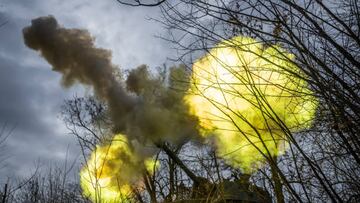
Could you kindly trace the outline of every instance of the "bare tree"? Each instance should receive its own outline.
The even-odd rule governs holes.
[[[15,126],[10,128],[9,127],[7,123],[5,123],[1,126],[0,131],[0,153],[1,151],[0,160],[0,165],[1,163],[0,170],[7,166],[3,166],[3,162],[7,159],[9,158],[6,152],[6,146],[5,144],[7,139],[12,133],[15,128]],[[7,182],[4,183],[3,187],[1,187],[0,193],[0,197],[1,201],[5,203],[6,202],[8,201],[10,187],[9,186],[9,182],[10,181],[6,180]],[[5,181],[4,178],[3,181]]]
[[[167,0],[156,0],[150,1],[134,0],[116,0],[120,3],[128,6],[142,6],[151,7],[158,6],[166,1]]]
[[[289,149],[284,156],[269,159],[269,168],[266,167],[253,176],[256,183],[270,189],[271,193],[275,196],[278,202],[289,201],[309,202],[324,201],[342,202],[343,201],[354,202],[358,201],[359,195],[359,135],[359,80],[359,69],[360,65],[359,56],[360,34],[359,1],[355,0],[328,1],[314,0],[297,1],[285,0],[242,0],[238,1],[228,0],[216,0],[212,1],[198,0],[192,1],[182,0],[166,1],[159,5],[163,15],[162,19],[156,19],[169,30],[169,35],[162,38],[173,43],[181,55],[176,60],[188,65],[190,72],[194,58],[209,52],[218,42],[240,35],[254,38],[267,46],[278,45],[295,55],[293,62],[300,69],[304,76],[292,73],[294,78],[301,77],[305,79],[319,101],[319,109],[317,113],[315,126],[311,129],[297,134],[287,133],[287,141],[289,145]],[[289,132],[286,125],[284,131]]]
[[[158,20],[169,29],[170,36],[165,39],[173,43],[180,53],[180,57],[176,59],[191,66],[193,58],[208,52],[218,42],[239,35],[252,37],[269,46],[279,45],[289,51],[296,56],[294,63],[305,75],[307,81],[319,100],[320,107],[313,130],[300,133],[296,136],[288,134],[290,148],[285,156],[269,162],[271,171],[275,168],[275,177],[268,173],[268,169],[262,170],[257,174],[268,181],[263,187],[276,187],[272,190],[280,203],[284,201],[280,199],[303,201],[323,201],[330,200],[335,202],[348,201],[356,201],[359,195],[358,181],[359,147],[358,127],[359,117],[359,23],[359,2],[350,0],[338,1],[322,1],[312,0],[299,2],[283,0],[254,1],[250,0],[234,1],[217,0],[213,1],[165,1],[160,7],[164,17]],[[277,182],[286,187],[282,189],[276,189]],[[261,179],[256,182],[261,184]],[[284,195],[279,194],[284,190]]]

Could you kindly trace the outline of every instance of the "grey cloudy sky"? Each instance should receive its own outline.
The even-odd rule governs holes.
[[[161,26],[152,21],[147,20],[148,17],[156,17],[158,13],[158,8],[133,8],[120,5],[114,0],[93,1],[89,0],[0,0],[0,22],[7,20],[7,24],[0,28],[0,128],[6,124],[8,129],[16,127],[6,142],[5,148],[1,152],[6,159],[1,162],[0,175],[4,181],[4,177],[19,177],[28,175],[34,170],[37,159],[45,165],[51,163],[61,163],[65,159],[68,146],[71,159],[81,154],[76,145],[76,140],[70,135],[59,117],[60,108],[65,99],[83,95],[85,91],[79,87],[64,90],[59,84],[61,74],[51,71],[50,65],[34,51],[25,47],[22,36],[22,29],[30,24],[31,19],[47,15],[54,15],[60,24],[69,28],[79,28],[88,29],[96,39],[96,44],[100,47],[112,50],[113,54],[113,63],[125,69],[132,68],[142,64],[147,64],[151,67],[159,66],[166,61],[167,57],[174,54],[169,45],[164,41],[153,36],[164,33]]]

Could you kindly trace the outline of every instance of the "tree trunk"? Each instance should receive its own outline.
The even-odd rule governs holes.
[[[276,166],[277,162],[277,156],[273,156],[273,162],[270,162],[271,173],[272,175],[272,180],[274,184],[274,189],[275,195],[277,202],[278,203],[285,203],[284,198],[283,189],[282,191],[283,185],[281,182],[280,177],[277,170],[278,170]]]

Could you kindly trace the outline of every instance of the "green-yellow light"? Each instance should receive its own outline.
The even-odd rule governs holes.
[[[204,56],[194,63],[192,71],[191,86],[185,99],[191,109],[191,113],[199,117],[201,134],[205,137],[211,137],[215,139],[218,154],[234,166],[242,169],[249,174],[260,167],[266,156],[276,156],[284,152],[287,138],[285,134],[284,126],[293,133],[310,126],[316,110],[317,102],[305,79],[302,72],[292,61],[295,57],[278,46],[271,46],[267,47],[251,38],[239,36],[219,43]]]
[[[150,174],[158,167],[158,163],[151,159],[147,159],[143,161],[137,157],[132,150],[128,147],[126,136],[119,134],[114,136],[112,142],[103,146],[97,146],[86,163],[80,171],[80,181],[84,196],[89,197],[94,202],[108,203],[123,202],[133,202],[133,189],[141,190],[142,184],[142,174],[146,169]]]

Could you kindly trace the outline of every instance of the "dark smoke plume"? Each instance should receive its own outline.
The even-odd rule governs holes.
[[[113,75],[115,66],[111,63],[111,52],[107,50],[95,47],[94,40],[91,36],[88,31],[79,29],[66,29],[59,26],[55,18],[51,16],[37,18],[33,20],[31,26],[23,29],[23,33],[26,45],[31,48],[40,52],[43,57],[52,65],[54,71],[62,73],[62,84],[67,87],[77,82],[90,86],[94,89],[95,95],[107,102],[109,106],[111,116],[117,125],[124,124],[123,116],[129,112],[134,108],[135,103],[134,99],[127,94]],[[124,130],[122,126],[118,126],[119,130]]]
[[[107,103],[109,109],[108,110],[114,125],[114,133],[122,133],[128,136],[129,140],[140,146],[151,143],[157,143],[165,141],[175,143],[182,142],[197,134],[197,119],[189,114],[188,108],[182,100],[183,94],[176,91],[176,83],[170,79],[167,86],[161,83],[161,78],[153,76],[149,73],[146,66],[141,66],[131,71],[125,83],[126,87],[122,85],[114,75],[117,67],[111,63],[111,52],[107,50],[95,47],[93,38],[88,31],[79,29],[67,29],[59,26],[55,18],[50,16],[33,19],[30,27],[23,28],[23,33],[26,45],[31,48],[38,51],[52,66],[54,71],[60,72],[63,75],[62,80],[63,85],[67,87],[77,82],[92,87],[96,96]],[[184,72],[181,67],[171,69],[170,76],[176,75],[186,80]]]

